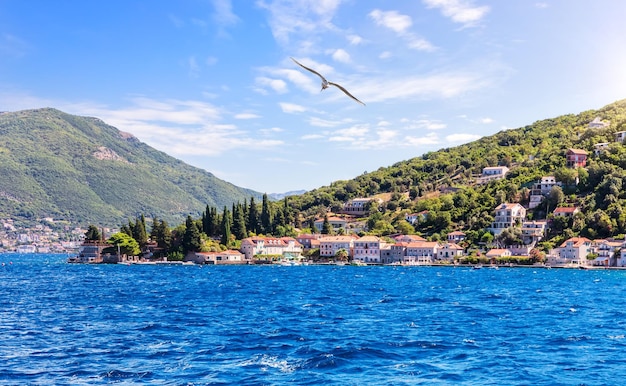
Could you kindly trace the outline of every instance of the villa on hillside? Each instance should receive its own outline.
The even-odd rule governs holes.
[[[341,229],[345,233],[346,229],[347,221],[343,218],[335,216],[329,216],[328,221],[332,228],[333,232],[337,233]],[[318,232],[322,233],[324,221],[324,218],[314,220],[314,225]]]
[[[522,239],[525,244],[534,244],[542,240],[544,236],[548,226],[547,220],[536,220],[534,221],[524,221],[522,224]]]
[[[610,126],[610,120],[609,122],[605,122],[600,119],[600,117],[597,117],[589,123],[588,126],[591,129],[597,129],[606,128]]]
[[[526,216],[526,210],[520,203],[504,203],[496,207],[494,221],[489,229],[491,231],[496,235],[499,235],[505,229],[522,224]]]
[[[529,209],[533,209],[540,205],[544,197],[546,197],[554,186],[561,186],[561,183],[556,181],[555,176],[543,176],[541,180],[533,185],[530,192],[529,203]]]
[[[603,143],[598,143],[594,144],[594,152],[595,156],[599,156],[601,152],[606,151],[608,151],[609,145],[609,143],[607,142],[601,142]]]
[[[370,198],[355,198],[348,201],[343,205],[342,213],[351,215],[356,216],[364,216],[369,214],[369,206],[370,202],[374,201],[379,204],[383,202],[381,199],[377,198],[378,199]]]
[[[428,215],[428,211],[425,210],[420,212],[416,213],[407,214],[405,217],[405,220],[410,223],[410,224],[415,225],[416,222],[421,222],[426,221]]]
[[[553,215],[556,217],[560,216],[561,217],[572,217],[581,210],[577,207],[558,207],[553,211]]]
[[[575,149],[569,148],[566,153],[566,166],[570,168],[584,168],[586,165],[588,153],[584,150],[580,149]]]
[[[592,264],[595,266],[602,266],[607,267],[615,265],[618,259],[617,258],[620,248],[622,247],[623,241],[599,240],[594,240],[594,251],[598,256],[593,260]]]
[[[624,143],[626,140],[626,131],[619,131],[614,134],[615,136],[615,141],[620,143]]]
[[[505,178],[505,177],[509,170],[509,168],[505,166],[497,166],[493,167],[487,167],[483,168],[481,176],[477,181],[477,184],[485,184],[493,180],[497,180]]]
[[[465,239],[466,235],[464,232],[458,231],[454,231],[447,234],[447,241],[450,243],[454,243],[456,244],[460,242]]]

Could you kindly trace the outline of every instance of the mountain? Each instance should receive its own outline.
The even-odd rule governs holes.
[[[299,190],[295,191],[290,191],[282,193],[274,193],[268,194],[268,198],[275,201],[283,199],[286,197],[300,195],[306,193],[306,190]]]
[[[101,225],[116,226],[137,215],[155,216],[176,225],[189,215],[196,217],[209,205],[220,209],[234,202],[262,198],[260,193],[228,183],[203,170],[189,165],[143,143],[130,134],[122,132],[96,118],[75,116],[50,108],[0,113],[0,217],[23,217],[31,219],[49,217],[68,220],[80,224],[92,223]]]

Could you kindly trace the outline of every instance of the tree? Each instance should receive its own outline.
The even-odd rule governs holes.
[[[261,220],[261,224],[262,232],[266,234],[272,234],[272,214],[267,194],[264,194],[262,204]]]
[[[185,224],[185,229],[182,241],[182,247],[184,256],[185,255],[190,252],[195,252],[201,250],[202,243],[199,230],[192,218],[188,214]]]
[[[89,226],[85,234],[85,240],[90,241],[97,241],[101,240],[101,235],[97,227],[93,225],[89,225]]]
[[[129,256],[136,256],[140,254],[140,249],[139,245],[135,239],[123,232],[119,232],[112,235],[107,241],[107,243],[119,248],[120,253]]]
[[[234,234],[236,239],[241,240],[247,237],[246,223],[244,215],[244,210],[242,205],[236,204],[238,205],[234,206],[235,210],[233,213],[232,234]]]
[[[144,247],[147,243],[148,236],[147,235],[145,218],[143,214],[140,217],[135,219],[135,223],[132,229],[132,233],[133,238],[137,241],[140,247]]]
[[[333,229],[329,221],[328,216],[329,215],[325,214],[321,232],[321,234],[330,235],[333,233]]]
[[[163,220],[158,221],[156,217],[153,220],[153,224],[150,236],[153,242],[157,242],[157,247],[167,251],[170,249],[172,240],[171,230],[169,228],[167,223]]]
[[[260,233],[259,225],[259,218],[258,209],[256,205],[253,197],[251,197],[248,213],[247,228],[248,230],[257,234]]]
[[[230,243],[231,233],[230,219],[230,215],[226,207],[224,207],[224,211],[222,216],[222,220],[221,229],[222,230],[221,243],[222,244],[228,247]]]

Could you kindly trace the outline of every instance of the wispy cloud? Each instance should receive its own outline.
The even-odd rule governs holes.
[[[436,133],[429,133],[424,136],[420,137],[412,136],[407,136],[404,141],[407,146],[426,146],[435,145],[439,143],[439,138]]]
[[[253,113],[237,113],[239,114],[235,114],[234,117],[236,119],[244,120],[261,118],[261,116],[257,114]]]
[[[332,22],[333,17],[342,0],[304,0],[300,1],[282,0],[259,0],[256,4],[261,8],[269,11],[269,25],[276,40],[283,44],[288,43],[292,35],[296,35],[299,37],[310,37],[324,31],[337,30],[337,28]]]
[[[411,17],[400,13],[394,10],[390,11],[384,11],[376,9],[369,13],[369,17],[378,25],[394,31],[397,35],[405,40],[409,48],[424,51],[432,51],[436,49],[429,41],[412,33],[409,30],[413,23]]]
[[[474,6],[470,0],[423,0],[424,4],[429,8],[438,8],[445,17],[450,18],[453,22],[461,24],[467,27],[475,25],[489,12],[490,8],[487,6]]]
[[[215,11],[213,18],[219,25],[224,26],[228,26],[236,24],[240,21],[239,17],[234,14],[232,10],[232,5],[230,0],[212,0]]]
[[[279,105],[282,111],[286,113],[298,113],[307,111],[307,108],[301,105],[285,102],[279,102]]]
[[[274,79],[266,77],[257,77],[255,80],[255,84],[261,88],[268,87],[280,94],[286,93],[288,90],[286,82],[281,79]]]

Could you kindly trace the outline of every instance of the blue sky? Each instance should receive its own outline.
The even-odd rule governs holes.
[[[91,1],[69,0],[0,0],[0,112],[52,106],[72,114],[95,116],[154,147],[239,186],[270,193],[313,189],[443,148],[456,146],[505,129],[520,127],[545,118],[597,108],[626,97],[626,2],[609,0],[501,1],[473,0],[309,0],[297,1],[249,0],[129,0]],[[361,106],[333,87],[320,92],[320,79],[292,63],[290,56],[321,73],[329,80],[339,83],[367,105]]]

